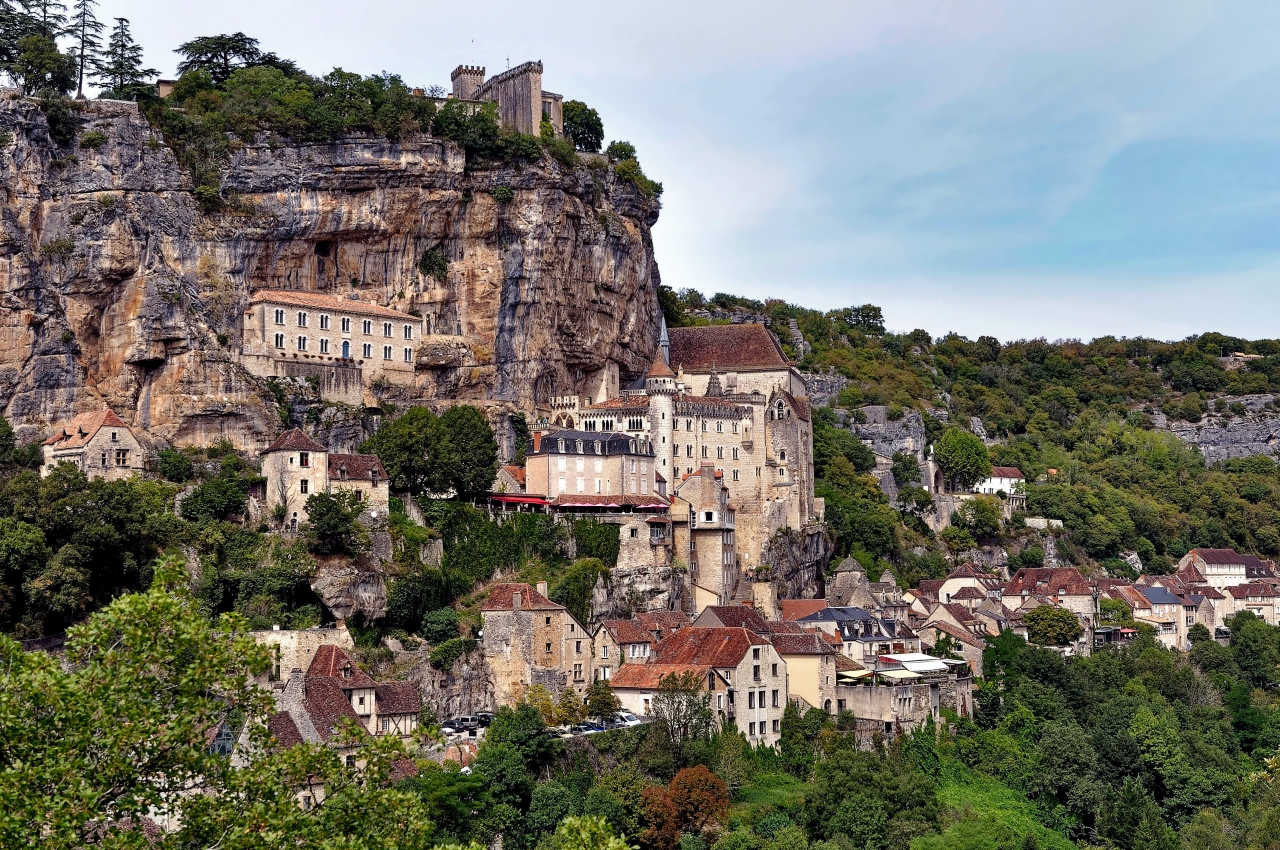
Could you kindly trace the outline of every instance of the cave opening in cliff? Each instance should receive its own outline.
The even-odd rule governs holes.
[[[329,257],[332,251],[333,243],[329,240],[321,240],[316,242],[314,249],[316,255],[320,257]]]

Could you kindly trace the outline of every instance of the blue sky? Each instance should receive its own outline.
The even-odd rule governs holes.
[[[1209,330],[1255,337],[1280,337],[1280,143],[1280,3],[915,0],[792,3],[726,2],[422,4],[389,0],[360,9],[348,2],[279,0],[211,4],[102,0],[102,17],[129,16],[150,64],[171,74],[176,44],[195,35],[242,30],[310,70],[394,71],[413,84],[448,84],[448,72],[459,63],[483,64],[492,72],[531,58],[545,62],[544,87],[598,108],[608,137],[632,140],[648,173],[665,185],[664,210],[653,236],[665,284],[787,300],[822,309],[872,302],[883,306],[889,327],[1015,338],[1144,335],[1170,339]]]

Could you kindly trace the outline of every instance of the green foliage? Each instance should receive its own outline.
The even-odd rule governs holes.
[[[604,136],[603,124],[598,113],[581,101],[570,100],[563,103],[563,119],[564,133],[572,142],[577,150],[587,152],[599,152]]]
[[[622,141],[612,141],[606,149],[606,155],[610,161],[617,162],[636,159],[637,154],[635,146],[628,142]]]
[[[456,502],[433,500],[422,504],[423,511],[429,523],[440,531],[444,545],[443,572],[453,587],[468,588],[477,582],[488,580],[497,572],[518,571],[533,561],[554,562],[559,559],[559,548],[565,530],[546,514],[518,514],[503,518],[502,522],[491,521],[486,513],[469,505]]]
[[[228,519],[244,513],[247,503],[247,493],[241,482],[223,477],[217,477],[203,482],[181,501],[180,510],[183,518],[193,522],[203,522]]]
[[[980,495],[964,501],[957,514],[958,525],[977,539],[999,537],[1002,519],[1002,509],[998,499],[994,496]]]
[[[432,248],[424,252],[419,260],[417,267],[420,274],[444,283],[447,277],[448,263],[443,251],[438,248]]]
[[[535,770],[546,764],[563,750],[563,743],[558,739],[545,735],[546,725],[538,710],[527,702],[521,702],[514,707],[500,706],[486,734],[486,746],[506,745],[512,747],[522,759],[522,763]]]
[[[64,237],[55,238],[41,245],[40,252],[41,256],[50,259],[60,261],[66,261],[74,255],[76,248],[75,242],[69,237]]]
[[[430,653],[430,662],[433,667],[442,670],[450,670],[456,661],[464,655],[475,650],[477,646],[476,639],[456,637],[446,640],[433,648]]]
[[[497,471],[497,444],[492,430],[482,413],[475,407],[468,405],[456,405],[445,411],[440,418],[440,423],[446,434],[456,460],[454,467],[448,471],[450,486],[461,495],[470,495],[488,492],[491,488]]]
[[[1047,605],[1043,605],[1026,612],[1023,616],[1028,632],[1028,636],[1031,642],[1043,646],[1062,646],[1071,644],[1078,640],[1082,632],[1082,628],[1078,619],[1073,613],[1064,609]]]
[[[369,548],[369,534],[360,520],[365,508],[359,493],[347,489],[333,493],[318,492],[310,495],[304,505],[309,518],[303,529],[303,534],[311,550],[319,554],[345,554],[353,556],[364,553]]]
[[[514,192],[509,186],[503,185],[498,185],[490,189],[489,193],[494,199],[500,203],[510,203],[514,198]]]
[[[497,445],[491,428],[478,410],[468,405],[456,405],[438,417],[425,407],[411,408],[402,415],[386,423],[362,445],[361,450],[378,456],[391,479],[392,489],[416,495],[445,492],[451,489],[462,495],[487,492],[492,485],[497,470]]]
[[[552,601],[564,605],[579,622],[585,624],[591,622],[591,603],[592,591],[598,579],[603,576],[607,578],[610,570],[597,558],[580,558],[574,562],[550,590],[549,597]],[[617,530],[614,526],[613,530],[616,537]]]
[[[154,69],[143,67],[142,57],[144,49],[133,40],[129,20],[125,18],[115,18],[115,23],[99,62],[92,69],[91,78],[103,88],[103,96],[123,100],[137,100],[141,96],[150,96],[152,91],[147,81],[159,73]]]
[[[445,607],[433,610],[424,615],[421,622],[421,635],[429,644],[436,645],[458,638],[458,627],[459,623],[457,612],[452,608]]]
[[[663,187],[661,183],[653,181],[646,176],[636,158],[630,158],[618,162],[614,167],[614,172],[619,180],[630,183],[635,186],[641,195],[646,198],[653,198],[660,197],[663,191]]]
[[[83,149],[88,149],[95,150],[107,142],[108,138],[106,134],[97,130],[92,130],[82,134],[79,139],[79,146]]]
[[[172,447],[168,447],[157,452],[157,469],[165,479],[177,483],[184,483],[192,477],[194,469],[191,459],[179,449]]]
[[[621,710],[621,704],[607,683],[602,680],[596,680],[589,685],[585,696],[586,716],[598,719],[602,719],[610,717]]]
[[[895,482],[900,488],[910,485],[919,486],[921,478],[921,471],[919,462],[914,454],[906,453],[895,453],[892,458],[891,473]]]
[[[936,442],[934,448],[935,458],[944,475],[950,480],[955,488],[966,490],[990,475],[992,464],[986,447],[976,435],[959,428],[949,428]]]
[[[854,433],[837,425],[833,412],[828,408],[820,408],[814,412],[813,450],[814,454],[814,473],[817,478],[828,478],[831,464],[837,458],[841,457],[847,460],[858,474],[864,474],[875,468],[875,457],[871,450],[862,443]]]
[[[550,156],[565,168],[573,169],[579,165],[580,161],[575,151],[574,143],[567,139],[551,137],[543,140],[542,145]]]

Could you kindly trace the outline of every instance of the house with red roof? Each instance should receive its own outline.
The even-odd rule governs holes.
[[[480,609],[482,619],[481,644],[485,659],[492,672],[495,698],[498,705],[513,705],[519,702],[533,685],[543,685],[557,700],[566,688],[583,695],[594,678],[594,637],[564,606],[547,599],[547,582],[538,582],[536,587],[523,583],[503,583],[492,586]]]
[[[295,533],[307,520],[306,501],[317,493],[352,492],[356,494],[363,506],[362,520],[371,526],[385,522],[389,509],[389,482],[387,473],[375,455],[333,453],[297,428],[290,428],[261,452],[263,476],[267,479],[265,497],[269,512],[274,514],[282,508],[284,530]]]
[[[1187,552],[1178,562],[1178,573],[1187,575],[1188,584],[1197,580],[1222,592],[1231,587],[1260,579],[1277,577],[1273,562],[1261,560],[1255,556],[1238,553],[1231,549],[1195,548]]]
[[[594,678],[608,681],[624,664],[630,663],[644,664],[648,659],[656,639],[637,621],[612,619],[603,621],[595,634],[595,648],[596,654]]]
[[[60,463],[69,463],[91,478],[102,478],[112,481],[127,478],[142,472],[146,468],[143,448],[127,424],[108,408],[93,412],[79,414],[68,422],[60,423],[42,443],[41,477],[48,476]]]

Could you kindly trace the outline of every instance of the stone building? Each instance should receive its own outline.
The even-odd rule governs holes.
[[[497,104],[500,127],[532,135],[538,135],[543,121],[549,121],[557,135],[563,135],[563,96],[542,90],[543,65],[539,60],[524,63],[487,79],[484,67],[460,65],[451,74],[453,98],[465,101],[489,101]]]
[[[354,643],[344,623],[340,623],[334,628],[278,629],[255,631],[251,633],[257,643],[268,648],[272,661],[268,671],[256,677],[255,681],[260,685],[266,687],[272,683],[281,681],[295,668],[302,670],[308,669],[321,646],[332,645],[344,650],[354,649]]]
[[[539,582],[536,589],[525,583],[509,583],[494,585],[481,608],[482,623],[481,644],[486,661],[492,671],[495,698],[498,705],[512,705],[520,701],[532,685],[543,685],[557,698],[567,687],[582,695],[594,677],[593,636],[564,607],[547,599],[547,582]]]
[[[817,628],[839,640],[841,653],[862,666],[873,670],[878,656],[898,653],[920,652],[920,639],[905,621],[894,620],[860,608],[850,607],[824,607],[795,621],[806,627]]]
[[[1194,548],[1178,561],[1179,572],[1193,571],[1200,581],[1222,592],[1233,586],[1247,583],[1255,578],[1275,576],[1270,562],[1263,561],[1255,556],[1240,554],[1231,549]]]
[[[602,622],[595,636],[596,657],[594,678],[607,681],[624,665],[628,663],[644,664],[649,658],[655,639],[637,622],[630,620],[607,620]]]
[[[128,426],[108,408],[97,412],[80,414],[68,422],[58,425],[52,435],[43,441],[41,475],[46,477],[60,463],[71,463],[88,476],[116,480],[130,477],[143,471],[145,463],[142,447]]]
[[[423,319],[350,297],[345,299],[317,293],[280,290],[259,290],[250,299],[244,313],[241,362],[251,374],[261,377],[303,378],[317,380],[321,395],[328,400],[361,406],[366,384],[381,379],[396,384],[411,386],[414,382],[416,349],[424,330]]]
[[[530,495],[541,495],[553,502],[584,496],[652,496],[658,494],[653,446],[646,437],[623,434],[561,430],[541,435],[527,455],[525,471],[525,492]]]
[[[708,462],[676,484],[670,510],[672,527],[673,557],[681,559],[688,566],[694,613],[700,613],[709,606],[727,605],[740,587],[741,578],[736,551],[736,512],[730,501],[730,491],[723,481],[723,473]]]
[[[773,335],[762,325],[746,324],[663,330],[662,346],[645,376],[624,388],[620,395],[576,409],[578,427],[585,432],[621,432],[651,439],[658,472],[671,486],[709,461],[721,472],[737,514],[737,553],[742,569],[760,567],[768,540],[783,527],[798,530],[820,524],[824,506],[813,494],[812,435],[811,415],[803,379],[788,361]]]
[[[775,650],[786,664],[789,697],[792,701],[803,700],[802,708],[809,707],[819,708],[831,715],[836,713],[835,706],[837,679],[836,657],[841,654],[822,634],[811,632],[798,633],[775,633],[768,636]]]
[[[308,519],[305,504],[310,495],[343,491],[355,492],[364,506],[361,520],[370,526],[384,523],[389,510],[389,479],[377,456],[371,455],[330,453],[326,448],[305,435],[300,429],[294,428],[287,431],[261,452],[263,474],[266,479],[266,501],[273,511],[277,505],[284,505],[285,527],[293,533]]]

